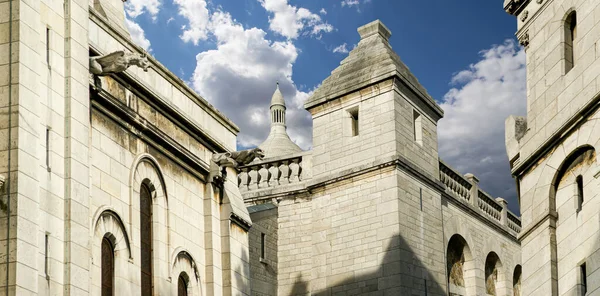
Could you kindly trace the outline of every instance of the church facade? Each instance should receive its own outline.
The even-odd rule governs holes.
[[[599,278],[600,238],[599,171],[597,153],[600,143],[599,81],[600,77],[600,3],[594,0],[530,1],[505,0],[504,5],[507,12],[516,17],[518,39],[525,48],[527,63],[527,117],[512,116],[506,120],[506,148],[513,175],[517,181],[523,229],[519,235],[522,251],[522,295],[598,295],[600,291]]]

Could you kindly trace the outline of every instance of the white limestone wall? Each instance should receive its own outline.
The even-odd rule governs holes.
[[[132,258],[125,258],[116,261],[123,267],[121,280],[117,282],[116,293],[126,295],[140,295],[140,290],[139,191],[139,187],[144,180],[149,180],[155,189],[153,201],[153,233],[155,285],[155,292],[166,296],[179,275],[173,272],[174,259],[179,251],[184,250],[194,258],[200,278],[198,284],[203,284],[205,280],[205,250],[204,195],[206,184],[190,174],[157,151],[149,147],[142,141],[95,111],[92,113],[91,192],[90,223],[94,223],[98,212],[104,209],[111,209],[120,216],[131,241]],[[99,296],[99,258],[92,258],[93,270],[90,280],[91,293]],[[200,291],[206,291],[206,286],[196,287]],[[94,247],[100,246],[91,241]],[[91,240],[98,239],[92,236]]]
[[[528,11],[528,17],[523,21],[523,11],[517,18],[519,29],[516,36],[529,35],[529,44],[526,50],[527,68],[527,123],[529,130],[521,141],[520,160],[526,158],[571,117],[598,94],[600,74],[600,29],[600,3],[595,0],[556,0],[552,1],[543,1],[541,5],[535,1],[531,1],[524,11]],[[575,67],[565,74],[565,60],[563,51],[565,39],[563,25],[568,13],[574,10],[577,15],[577,38],[574,43],[575,49]]]

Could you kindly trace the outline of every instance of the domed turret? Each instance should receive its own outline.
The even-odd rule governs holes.
[[[258,146],[264,151],[266,158],[282,156],[303,151],[299,146],[292,142],[286,130],[286,107],[284,98],[279,88],[279,82],[271,100],[270,110],[271,120],[271,127],[269,135],[265,141]]]

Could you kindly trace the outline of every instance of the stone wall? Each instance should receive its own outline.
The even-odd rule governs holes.
[[[277,295],[277,274],[279,261],[278,258],[278,232],[277,215],[278,209],[268,202],[269,207],[262,209],[263,205],[255,206],[261,208],[254,211],[250,207],[249,211],[253,222],[253,225],[249,232],[251,283],[252,295],[260,296]],[[264,235],[264,257],[261,256],[262,235]]]

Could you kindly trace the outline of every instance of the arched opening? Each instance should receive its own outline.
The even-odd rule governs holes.
[[[181,272],[178,278],[178,296],[188,296],[188,285],[189,279],[187,275],[185,272]]]
[[[469,247],[466,241],[462,236],[455,234],[451,238],[448,244],[447,251],[447,271],[449,295],[454,296],[458,296],[475,295],[476,284],[475,283],[475,270],[472,255]]]
[[[102,239],[101,250],[101,296],[110,296],[114,295],[114,248],[113,244],[107,236]]]
[[[491,252],[486,256],[485,267],[485,281],[486,293],[489,295],[500,295],[500,288],[502,288],[502,282],[503,278],[502,271],[502,264],[498,256],[495,252]]]
[[[515,268],[513,275],[513,296],[521,296],[521,265],[517,265]]]
[[[153,275],[152,271],[153,267],[152,248],[152,201],[150,192],[146,184],[142,184],[140,190],[140,225],[141,269],[141,296],[151,296],[153,292]]]
[[[566,18],[564,22],[564,27],[565,37],[564,47],[565,69],[565,74],[567,73],[575,66],[577,54],[576,48],[577,32],[577,17],[575,11],[571,11]]]

